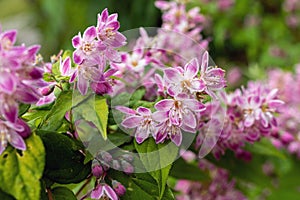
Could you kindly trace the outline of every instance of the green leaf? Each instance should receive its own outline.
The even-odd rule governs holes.
[[[208,174],[201,170],[200,169],[197,165],[196,163],[189,163],[185,162],[182,158],[180,158],[174,162],[172,168],[170,172],[170,176],[174,177],[174,178],[191,180],[198,181],[205,181],[210,179]]]
[[[72,111],[75,122],[76,121],[80,119],[84,119],[88,122],[92,122],[97,128],[100,132],[104,140],[108,139],[107,138],[107,134],[108,110],[108,106],[105,98],[97,96],[96,96],[92,94],[87,97],[88,98],[83,98],[80,96],[76,95],[74,99],[73,100],[73,104],[76,106],[73,106]]]
[[[156,181],[158,185],[159,189],[159,194],[160,200],[164,194],[167,181],[170,169],[171,169],[171,165],[176,158],[178,153],[178,148],[174,143],[170,142],[167,144],[156,144],[153,138],[149,138],[141,144],[137,144],[135,141],[135,145],[136,149],[145,168]]]
[[[73,192],[69,189],[65,187],[56,187],[52,190],[53,200],[77,200],[77,199]]]
[[[12,196],[6,193],[0,189],[0,199],[3,200],[14,200],[16,199]]]
[[[42,127],[43,130],[50,130],[54,131],[58,129],[62,124],[63,118],[64,120],[65,113],[71,109],[72,105],[72,91],[62,91],[58,97],[57,98],[55,103],[49,113],[44,117]]]
[[[40,138],[34,134],[26,140],[27,150],[20,153],[15,149],[8,147],[4,153],[0,157],[0,188],[4,191],[13,196],[17,199],[23,199],[34,200],[39,199],[41,187],[40,186],[40,179],[43,173],[45,162],[45,153],[43,144]]]
[[[91,161],[84,165],[85,156],[81,152],[84,148],[82,144],[78,141],[66,135],[48,131],[39,131],[38,133],[41,137],[43,141],[46,151],[46,164],[45,169],[44,176],[50,180],[61,184],[76,183],[80,182],[86,178],[90,174],[91,170]]]
[[[270,141],[271,140],[263,139],[262,140],[253,144],[248,144],[245,149],[253,153],[268,156],[274,156],[282,159],[286,159],[286,157],[283,152],[282,152],[275,147]]]
[[[111,171],[109,172],[109,176],[119,181],[126,187],[126,191],[125,195],[120,198],[123,200],[155,200],[159,199],[168,200],[173,200],[175,199],[173,194],[171,190],[170,190],[168,186],[165,187],[165,191],[161,198],[159,195],[159,189],[156,181],[150,174],[146,173],[133,174],[130,177],[121,172],[117,171]]]
[[[30,104],[20,104],[19,107],[19,111],[18,115],[19,117],[26,113],[30,107]]]

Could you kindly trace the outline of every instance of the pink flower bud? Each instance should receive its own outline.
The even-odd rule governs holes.
[[[113,180],[112,183],[113,188],[117,195],[119,196],[123,196],[125,194],[126,190],[126,188],[119,182],[115,180]]]
[[[95,177],[100,178],[103,174],[103,168],[100,166],[102,165],[96,164],[92,167],[92,172]]]
[[[121,165],[123,169],[126,174],[130,174],[134,172],[134,168],[131,164],[124,160],[122,160],[121,163]]]
[[[285,144],[287,144],[293,141],[294,141],[294,139],[293,135],[289,134],[291,133],[285,132],[281,135],[281,141]]]
[[[54,88],[54,86],[49,86],[51,87],[46,87],[42,89],[41,88],[41,93],[43,96],[47,96],[53,92]]]
[[[28,138],[31,134],[31,130],[29,126],[28,127],[27,123],[22,120],[18,118],[16,122],[17,125],[18,123],[18,125],[23,127],[23,130],[22,131],[18,131],[18,134],[23,138]]]

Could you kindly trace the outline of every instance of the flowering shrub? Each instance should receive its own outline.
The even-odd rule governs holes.
[[[154,5],[162,11],[162,28],[143,28],[121,32],[117,13],[110,14],[107,8],[97,15],[97,24],[90,26],[72,38],[72,50],[61,51],[48,62],[38,53],[40,47],[36,45],[28,47],[16,44],[17,30],[0,30],[0,195],[1,199],[112,199],[137,199],[190,200],[231,199],[235,200],[276,198],[288,184],[295,186],[289,197],[294,198],[300,182],[292,178],[285,180],[285,175],[300,173],[293,166],[299,162],[293,155],[300,157],[298,114],[299,103],[298,101],[299,65],[296,74],[279,70],[268,71],[270,78],[263,80],[254,80],[232,91],[224,89],[234,83],[242,76],[236,67],[226,82],[226,69],[216,66],[209,55],[209,44],[214,38],[206,37],[203,31],[209,23],[208,17],[200,13],[199,7],[193,7],[185,1],[171,1],[157,0]],[[215,2],[220,12],[226,12],[233,8],[236,2],[232,0],[220,0]],[[293,1],[285,1],[285,9],[295,10]],[[296,25],[296,20],[290,19],[296,14],[291,12],[291,16],[287,16],[290,26]]]

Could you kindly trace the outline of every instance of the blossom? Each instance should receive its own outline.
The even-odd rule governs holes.
[[[25,128],[21,122],[17,124],[12,123],[9,121],[5,121],[1,119],[0,120],[0,156],[6,148],[9,142],[14,148],[21,150],[26,150],[26,145],[23,139],[20,135],[19,132],[23,132],[26,131]]]
[[[98,14],[98,21],[96,29],[98,39],[108,46],[113,47],[113,48],[120,47],[126,44],[126,37],[117,30],[120,28],[120,24],[117,20],[118,16],[116,13],[114,14],[109,15],[108,10],[104,9],[101,14]]]
[[[115,180],[113,180],[112,183],[113,188],[117,194],[119,196],[123,196],[125,194],[126,190],[126,188],[119,182]]]
[[[194,59],[185,65],[184,69],[180,68],[168,68],[164,70],[164,75],[165,79],[169,82],[168,93],[172,96],[183,92],[191,94],[195,92],[199,92],[203,91],[205,86],[203,81],[197,77],[199,70],[199,65],[197,59]]]
[[[150,109],[143,107],[137,107],[136,111],[125,107],[119,106],[115,108],[128,115],[122,122],[121,125],[126,128],[136,128],[135,132],[135,136],[137,143],[141,143],[151,135],[153,135],[155,131],[155,123],[153,119],[152,118],[152,113]]]
[[[216,67],[209,67],[209,56],[207,51],[205,51],[202,57],[202,61],[200,73],[200,77],[203,82],[204,82],[205,86],[204,91],[211,96],[215,98],[216,98],[216,96],[213,91],[219,90],[225,87],[226,85],[226,81],[224,77],[225,76],[225,72],[223,69]]]
[[[76,36],[73,37],[72,42],[73,47],[77,49],[73,52],[73,59],[76,64],[82,64],[84,61],[94,59],[98,56],[100,50],[101,51],[102,51],[107,47],[100,41],[95,40],[97,35],[95,26],[89,26],[84,32],[82,38],[80,33]]]
[[[112,200],[118,200],[118,197],[116,193],[109,185],[100,183],[96,187],[91,193],[90,197],[93,199],[97,199],[108,198]]]

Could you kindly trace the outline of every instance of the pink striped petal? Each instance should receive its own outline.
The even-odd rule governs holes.
[[[162,100],[156,103],[154,106],[158,111],[166,111],[170,110],[171,106],[172,108],[174,104],[174,100],[170,99],[166,99]]]
[[[186,77],[184,78],[194,78],[197,74],[199,70],[199,66],[198,62],[196,58],[195,58],[190,61],[190,62],[186,64],[184,68],[185,72],[184,76]]]
[[[78,35],[73,37],[72,40],[72,44],[74,48],[79,48],[81,44],[81,34],[79,33]]]
[[[196,129],[197,124],[195,115],[190,111],[188,111],[183,117],[183,124],[185,124],[185,125],[190,127],[194,129],[195,127]]]
[[[93,26],[91,26],[87,28],[83,34],[83,40],[86,41],[91,41],[95,39],[97,35],[96,30],[97,29]]]
[[[60,71],[63,76],[65,76],[69,75],[69,72],[71,68],[71,60],[69,56],[62,62],[62,64],[60,66]]]
[[[86,95],[88,90],[88,82],[89,84],[88,80],[87,80],[82,76],[78,76],[78,81],[77,86],[79,91],[82,95]]]
[[[108,10],[106,7],[102,12],[100,16],[100,21],[105,23],[107,20],[109,15]]]
[[[112,21],[116,21],[118,17],[118,15],[119,14],[115,13],[110,15],[109,16],[107,20],[108,22]]]
[[[169,69],[165,69],[164,72],[164,74],[167,80],[171,81],[169,82],[174,82],[176,83],[181,82],[183,78],[182,76],[177,69],[167,68]]]
[[[7,72],[1,72],[0,77],[0,91],[2,90],[4,92],[8,94],[12,94],[16,88],[16,83],[14,78],[13,75]]]
[[[176,146],[180,146],[182,142],[182,134],[180,129],[178,127],[178,132],[177,130],[176,134],[172,134],[171,136],[171,140]]]
[[[73,52],[73,57],[74,63],[79,64],[79,65],[83,63],[84,57],[83,52],[78,49]]]
[[[72,83],[76,80],[75,79],[77,76],[78,71],[76,69],[71,76],[69,82]]]
[[[131,115],[135,115],[136,113],[136,111],[127,107],[123,106],[117,106],[114,108],[122,112],[123,113]]]
[[[169,116],[169,111],[157,111],[153,113],[152,116],[153,119],[158,122],[163,122],[167,120],[168,120]]]
[[[207,69],[209,60],[209,56],[207,51],[205,51],[202,57],[201,72],[201,74],[205,74],[205,73]]]
[[[140,125],[140,123],[143,119],[143,117],[139,116],[130,116],[126,118],[122,121],[121,125],[126,128],[134,128]]]
[[[107,196],[112,200],[118,200],[118,197],[113,189],[108,185],[104,185],[104,190]]]
[[[10,138],[9,143],[14,147],[17,149],[22,150],[26,150],[26,145],[23,139],[18,133],[14,131],[10,131]]]
[[[11,31],[4,32],[2,36],[2,38],[8,39],[12,44],[13,45],[15,43],[17,35],[17,31],[15,30],[9,30]]]
[[[90,198],[91,197],[93,199],[100,199],[103,195],[104,194],[104,190],[103,185],[99,184],[99,186],[98,184],[94,190],[92,190]]]
[[[143,107],[138,107],[137,110],[138,113],[145,116],[145,115],[148,116],[146,115],[151,115],[152,113],[150,109]]]
[[[15,102],[8,102],[10,103],[5,103],[7,104],[2,105],[2,109],[1,109],[6,119],[11,122],[14,123],[16,122],[18,115],[18,104]]]
[[[205,110],[206,109],[205,105],[198,101],[194,99],[187,99],[183,101],[183,104],[187,107],[192,111],[197,112],[201,112]]]

